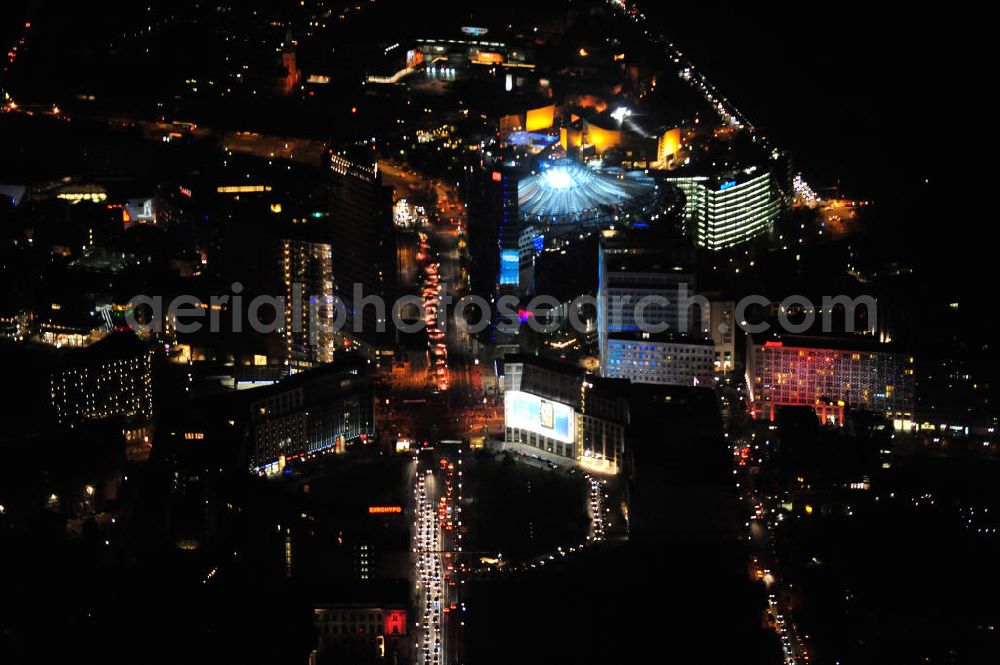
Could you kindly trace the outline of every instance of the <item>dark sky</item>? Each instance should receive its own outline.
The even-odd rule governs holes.
[[[839,175],[847,188],[878,196],[888,183],[941,173],[939,160],[971,146],[952,139],[958,126],[974,134],[989,113],[976,113],[974,93],[965,89],[990,63],[977,52],[985,43],[974,16],[957,10],[922,14],[914,2],[895,11],[852,0],[838,3],[714,3],[700,11],[711,12],[712,17],[664,16],[662,22],[673,38],[738,106],[768,135],[795,150],[799,166],[819,182],[834,181]]]
[[[881,3],[851,1],[834,3],[715,3],[692,10],[704,14],[699,20],[674,5],[654,4],[669,35],[743,112],[779,145],[792,149],[797,166],[816,187],[839,182],[846,193],[876,202],[867,228],[900,250],[900,260],[928,268],[924,273],[956,293],[989,290],[982,277],[995,260],[991,244],[981,241],[996,216],[983,194],[992,191],[996,167],[989,162],[996,154],[996,103],[992,99],[994,54],[986,54],[996,40],[983,16],[955,3],[931,12],[914,3],[883,7]]]

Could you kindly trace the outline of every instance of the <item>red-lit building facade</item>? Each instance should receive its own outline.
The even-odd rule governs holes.
[[[754,417],[773,420],[777,406],[813,406],[824,423],[843,424],[844,408],[862,409],[892,416],[911,415],[913,408],[914,364],[912,358],[885,345],[877,345],[866,339],[812,337],[790,335],[748,336],[747,351],[747,384],[750,392]]]
[[[398,662],[405,657],[406,652],[404,640],[407,633],[407,611],[401,606],[391,606],[360,604],[338,604],[319,607],[314,609],[314,621],[318,635],[317,663],[332,662]]]

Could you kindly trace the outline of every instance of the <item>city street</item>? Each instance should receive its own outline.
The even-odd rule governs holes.
[[[443,409],[439,417],[421,420],[432,425],[428,431],[409,432],[419,438],[461,439],[485,435],[501,425],[502,412],[494,395],[485,395],[481,372],[488,369],[478,357],[478,343],[455,318],[457,304],[467,292],[467,278],[464,266],[468,260],[465,233],[467,226],[467,211],[457,188],[441,180],[429,178],[403,165],[383,161],[378,163],[385,182],[397,188],[396,198],[419,199],[431,197],[434,201],[430,224],[419,228],[416,257],[420,282],[417,286],[423,303],[431,366],[424,382],[427,402],[421,402],[421,415],[426,416],[426,408]],[[419,379],[413,376],[408,385],[418,385]],[[479,314],[469,314],[474,325]]]
[[[464,606],[459,599],[458,558],[461,548],[461,452],[455,462],[431,450],[418,453],[414,466],[415,470],[413,505],[414,523],[412,555],[413,575],[417,614],[415,628],[414,661],[423,665],[440,665],[459,662],[461,621]]]
[[[754,476],[746,471],[747,467],[743,465],[736,474],[743,504],[751,515],[748,525],[749,540],[754,576],[766,585],[768,597],[767,623],[779,637],[785,665],[801,665],[810,661],[809,648],[794,621],[790,604],[791,594],[778,573],[778,562],[775,552],[771,522],[779,512],[770,507],[756,487]]]

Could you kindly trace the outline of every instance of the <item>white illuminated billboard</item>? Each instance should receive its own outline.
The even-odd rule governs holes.
[[[572,443],[575,438],[575,419],[573,409],[566,405],[548,400],[532,394],[519,391],[506,391],[505,396],[505,426],[522,429],[566,443]]]

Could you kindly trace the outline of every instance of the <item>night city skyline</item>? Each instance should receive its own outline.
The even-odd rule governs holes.
[[[404,4],[373,0],[229,0],[55,5],[37,0],[0,6],[0,355],[12,371],[0,407],[0,447],[8,466],[0,482],[0,663],[244,663],[314,665],[486,665],[508,663],[986,664],[1000,661],[1000,512],[996,337],[991,322],[990,172],[969,167],[991,151],[985,23],[956,7],[945,13],[860,4],[679,6],[633,0]]]

